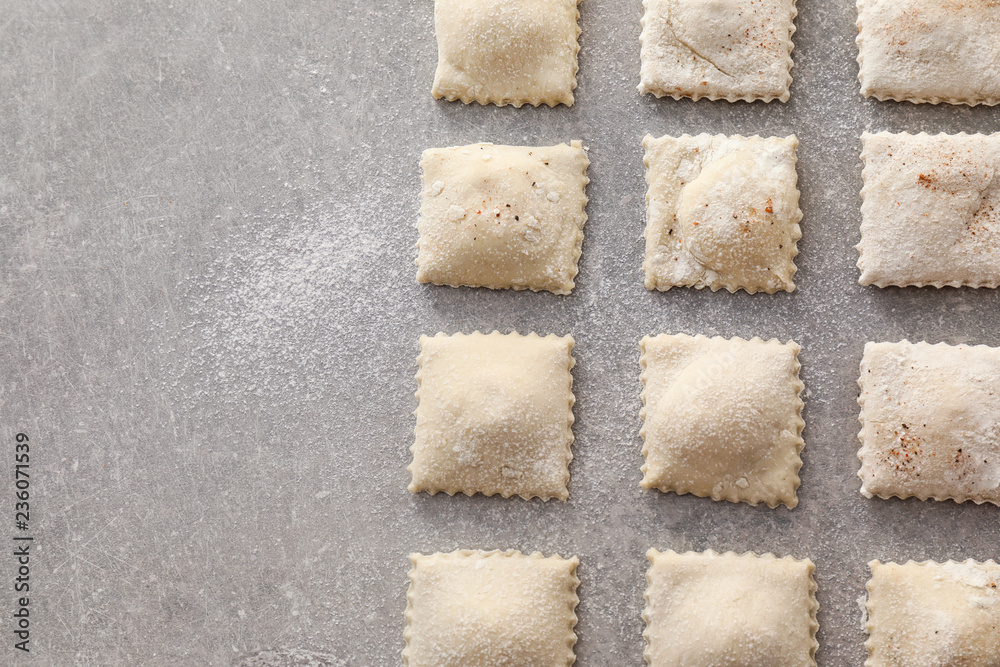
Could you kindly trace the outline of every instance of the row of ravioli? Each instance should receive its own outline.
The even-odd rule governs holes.
[[[581,141],[543,147],[505,146],[486,143],[426,150],[421,158],[422,182],[416,263],[418,281],[442,285],[571,293],[584,241],[589,159]],[[771,293],[794,290],[795,259],[801,234],[795,136],[767,138],[700,134],[656,138],[647,135],[644,140],[647,189],[644,272],[646,288],[664,291],[675,287]],[[860,284],[877,286],[998,287],[1000,276],[1000,135],[892,134],[862,134],[863,179],[859,252]]]
[[[652,667],[707,667],[721,665],[799,665],[816,667],[818,622],[814,562],[770,554],[660,551],[649,549],[644,619],[645,661]],[[458,665],[477,667],[493,665],[544,665],[568,667],[575,662],[579,559],[506,551],[459,550],[450,553],[412,554],[407,597],[404,663],[411,666]],[[991,667],[1000,651],[1000,565],[993,561],[969,561],[886,563],[871,560],[864,620],[869,667],[914,667],[918,665],[959,665]]]
[[[788,101],[790,94],[794,24],[797,12],[794,0],[643,0],[639,93],[665,97],[738,101]],[[520,106],[524,104],[573,105],[580,37],[578,0],[435,0],[435,31],[439,57],[432,88],[433,97],[472,103]],[[975,105],[1000,103],[1000,77],[994,63],[1000,60],[1000,5],[990,2],[957,3],[946,0],[857,0],[857,46],[861,94],[881,100]]]
[[[728,501],[795,508],[804,443],[798,343],[769,340],[661,334],[641,339],[642,488]],[[471,333],[420,337],[415,439],[412,449],[410,492],[479,494],[567,500],[574,417],[572,336]],[[901,342],[866,343],[859,371],[861,494],[869,496],[1000,503],[1000,347]]]

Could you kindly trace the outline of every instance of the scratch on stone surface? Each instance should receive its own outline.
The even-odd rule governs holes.
[[[63,515],[76,506],[86,501],[99,496],[108,491],[108,487],[102,487],[97,491],[82,498],[62,508],[62,509],[55,513],[56,516]]]
[[[73,552],[57,566],[53,568],[52,573],[55,574],[67,563],[76,558],[80,558],[79,554],[94,540],[104,532],[109,527],[117,521],[120,516],[120,514],[112,519],[92,536],[74,552]]]
[[[82,556],[77,552],[74,556],[76,559],[102,572],[106,572],[105,568],[101,567],[98,565],[88,560]]]

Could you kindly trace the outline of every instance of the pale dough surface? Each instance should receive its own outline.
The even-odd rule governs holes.
[[[1000,100],[1000,0],[858,0],[858,41],[861,91],[864,96],[880,99],[924,103],[979,104],[996,105]]]
[[[998,287],[1000,279],[1000,134],[980,135],[882,134],[862,133],[864,172],[861,236],[858,265],[861,270],[860,283],[865,285]]]
[[[642,339],[642,435],[644,442],[643,488],[737,502],[795,506],[803,446],[800,391],[804,388],[799,378],[798,345],[792,342],[713,338],[682,335],[661,335]]]
[[[645,13],[642,20],[641,47],[641,80],[638,91],[678,99],[682,97],[753,101],[788,100],[791,77],[795,0],[644,0]]]
[[[968,560],[964,562],[909,562],[905,564],[870,562],[871,578],[868,583],[868,630],[870,637],[866,644],[869,655],[864,667],[1000,667],[1000,567],[993,561],[979,562]]]
[[[666,291],[675,286],[708,287],[714,291],[725,287],[730,293],[742,288],[750,293],[794,290],[796,243],[801,236],[796,167],[796,137],[771,138],[712,135],[644,138],[647,191],[646,249],[644,266],[646,288]]]
[[[588,159],[580,141],[548,147],[519,147],[484,144],[425,150],[421,160],[423,186],[418,231],[417,280],[441,285],[542,290],[567,295],[573,288],[582,246],[585,214]]]
[[[435,0],[435,22],[439,59],[432,91],[434,97],[472,103],[522,106],[522,104],[573,105],[578,67],[578,0]]]
[[[650,563],[647,575],[646,607],[644,613],[647,663],[653,667],[815,667],[817,620],[816,585],[813,578],[814,565],[810,559],[777,558],[771,554],[763,555],[707,552],[678,554],[672,551],[660,552],[651,548],[647,553]]]
[[[575,661],[574,653],[578,578],[576,573],[578,558],[544,557],[537,552],[527,556],[515,551],[462,551],[429,555],[411,554],[410,584],[407,597],[404,663],[410,667],[567,667]]]
[[[1000,348],[903,342],[897,343],[866,343],[860,370],[861,446],[859,451],[862,494],[867,496],[929,499],[1000,503]]]
[[[572,392],[572,337],[566,337],[474,332],[470,334],[422,336],[420,342],[415,440],[412,451],[410,492],[476,494],[567,499],[571,452],[574,396]]]

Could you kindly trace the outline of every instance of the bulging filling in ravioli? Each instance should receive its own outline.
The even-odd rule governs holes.
[[[525,373],[522,364],[491,362],[482,366],[476,382],[450,392],[445,410],[455,420],[445,445],[453,458],[456,472],[464,481],[462,487],[489,485],[490,489],[503,488],[514,491],[537,487],[539,479],[559,478],[565,467],[565,454],[562,448],[552,446],[566,441],[566,421],[550,414],[551,404],[531,398],[551,394],[551,380],[543,373]]]
[[[767,358],[753,354],[733,353],[701,356],[681,371],[647,417],[647,441],[659,444],[648,460],[660,472],[650,471],[663,483],[668,483],[674,489],[701,495],[735,493],[761,484],[778,460],[794,449],[795,434],[788,430],[789,408],[795,401],[794,389],[781,374],[775,373]]]
[[[796,239],[792,238],[792,216],[794,208],[783,193],[794,177],[776,153],[745,150],[737,150],[709,163],[693,181],[682,189],[678,202],[677,218],[684,249],[706,268],[723,276],[726,281],[742,285],[751,284],[781,285],[792,281],[792,267],[788,259],[788,248]]]

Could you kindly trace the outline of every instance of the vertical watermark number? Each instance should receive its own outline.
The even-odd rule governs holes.
[[[30,455],[29,436],[24,433],[18,433],[15,437],[14,478],[15,491],[13,553],[16,562],[14,584],[15,603],[13,615],[14,623],[14,648],[26,652],[30,652],[30,560],[33,538],[30,534]]]

